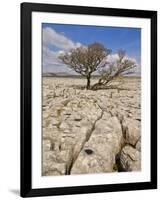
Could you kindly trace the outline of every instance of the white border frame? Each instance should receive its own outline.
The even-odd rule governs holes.
[[[101,184],[129,183],[140,182],[145,182],[150,181],[150,113],[150,64],[151,62],[150,57],[151,53],[150,38],[150,19],[134,18],[122,17],[100,16],[83,15],[75,14],[46,13],[41,12],[32,12],[32,189],[37,188],[63,187],[72,186],[98,185]],[[68,176],[41,176],[42,150],[41,145],[42,141],[41,134],[41,126],[42,122],[41,115],[41,97],[42,93],[41,88],[42,65],[41,61],[42,45],[41,37],[42,27],[42,23],[76,24],[83,25],[111,26],[122,27],[133,27],[142,29],[141,34],[141,64],[142,70],[141,88],[142,92],[141,105],[142,122],[141,126],[142,138],[142,168],[141,172],[110,173],[102,174],[72,175]]]

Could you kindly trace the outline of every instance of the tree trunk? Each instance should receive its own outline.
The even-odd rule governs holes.
[[[91,89],[94,90],[100,89],[101,87],[108,86],[108,84],[116,77],[109,77],[111,78],[103,82],[102,83],[100,78],[99,81],[92,86]]]
[[[90,89],[90,83],[91,75],[90,73],[87,77],[87,83],[86,88],[87,90]]]
[[[102,86],[104,85],[101,83],[97,83],[93,85],[91,89],[93,90],[97,90],[98,89]]]

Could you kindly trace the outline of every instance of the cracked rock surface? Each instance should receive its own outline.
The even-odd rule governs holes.
[[[86,83],[86,80],[82,78],[67,78],[43,77],[43,103],[42,107],[43,119],[43,142],[42,146],[43,154],[43,160],[42,175],[46,176],[53,175],[86,174],[84,173],[99,173],[123,171],[137,171],[141,169],[141,116],[140,93],[140,78],[124,78],[124,83],[120,84],[119,79],[113,83],[118,86],[112,88],[93,91],[80,88]],[[93,79],[92,82],[97,81]]]

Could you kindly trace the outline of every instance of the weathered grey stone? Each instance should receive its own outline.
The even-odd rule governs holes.
[[[81,121],[82,120],[82,116],[80,115],[77,115],[73,116],[74,120],[77,121]]]
[[[127,118],[125,119],[124,119],[122,123],[123,127],[124,134],[126,143],[135,146],[138,140],[140,139],[141,135],[141,131],[140,122],[136,120]]]
[[[60,123],[59,118],[58,120],[55,116],[52,120],[51,124],[54,126],[58,126]]]
[[[51,141],[50,139],[44,139],[43,142],[43,147],[44,149],[42,150],[46,151],[50,151],[52,146]]]
[[[135,148],[139,151],[141,152],[141,138],[136,144]]]
[[[56,152],[52,151],[44,151],[43,154],[43,169],[42,174],[47,176],[50,175],[61,175],[65,174],[66,170],[66,165],[65,163],[61,163],[57,162],[56,157]]]
[[[120,157],[120,165],[122,170],[125,171],[140,171],[141,169],[141,153],[136,149],[131,146],[127,145],[121,150]]]
[[[113,171],[113,167],[115,163],[115,155],[120,151],[122,138],[121,126],[117,118],[115,117],[107,118],[106,119],[104,115],[103,118],[96,122],[95,127],[90,138],[89,139],[85,144],[73,166],[71,170],[71,174],[95,173],[107,172],[111,172]]]
[[[61,125],[58,127],[62,130],[69,130],[70,127],[69,126],[67,122],[63,122],[59,124]]]

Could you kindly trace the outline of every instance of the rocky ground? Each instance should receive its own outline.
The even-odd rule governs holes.
[[[129,171],[136,171],[141,170],[141,104],[140,106],[141,80],[138,78],[125,78],[114,81],[110,89],[103,89],[95,91],[83,89],[82,86],[86,84],[86,79],[72,78],[43,77],[43,160],[42,175],[46,176],[53,175],[65,175],[74,174],[97,173],[116,172]]]

